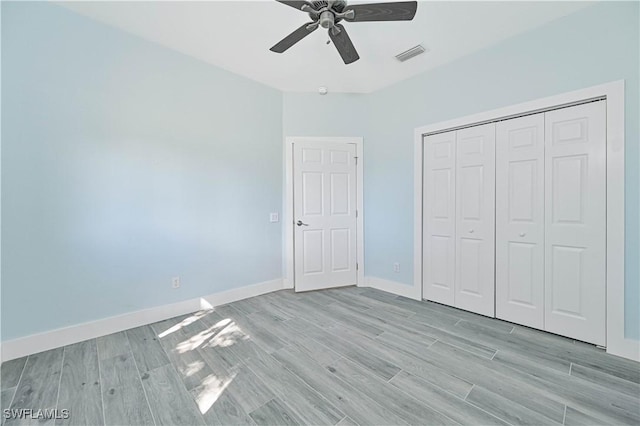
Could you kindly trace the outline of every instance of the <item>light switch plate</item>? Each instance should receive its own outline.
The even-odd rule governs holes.
[[[274,223],[279,221],[279,214],[276,212],[272,213],[270,213],[270,222]]]

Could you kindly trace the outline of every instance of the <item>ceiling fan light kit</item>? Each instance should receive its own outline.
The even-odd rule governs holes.
[[[304,24],[273,46],[270,50],[277,53],[283,53],[312,32],[316,30],[319,26],[328,30],[328,34],[345,64],[349,64],[358,60],[359,56],[341,21],[350,22],[408,21],[414,18],[417,8],[417,1],[408,1],[383,3],[348,5],[346,0],[319,0],[315,1],[297,0],[290,1],[284,0],[276,0],[279,2],[307,13],[312,21]]]

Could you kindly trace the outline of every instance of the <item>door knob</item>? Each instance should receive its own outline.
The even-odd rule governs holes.
[[[519,235],[521,237],[523,237],[527,234],[525,232],[521,232]]]
[[[298,226],[308,226],[308,224],[304,223],[300,220],[298,220],[296,224]]]
[[[474,229],[470,229],[469,232],[470,233],[474,233]]]

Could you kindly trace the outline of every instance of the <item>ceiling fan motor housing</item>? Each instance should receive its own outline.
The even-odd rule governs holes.
[[[319,18],[319,22],[322,27],[326,29],[331,28],[334,26],[334,14],[329,11],[325,11],[321,13]]]

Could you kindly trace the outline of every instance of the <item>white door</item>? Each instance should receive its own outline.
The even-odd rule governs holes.
[[[425,299],[449,305],[454,305],[455,253],[455,185],[456,131],[424,137],[424,173],[423,222],[425,226],[423,242],[424,246],[423,257],[424,272],[423,277],[423,291]]]
[[[294,270],[296,291],[304,291],[341,286],[357,284],[356,257],[356,145],[343,143],[307,142],[294,142],[294,149]]]
[[[467,310],[493,317],[495,313],[495,280],[494,269],[495,207],[495,125],[494,123],[458,130],[456,136],[456,236],[455,287],[455,306]]]
[[[496,130],[496,317],[520,324],[540,329],[544,328],[544,113],[498,122]]]
[[[600,101],[545,113],[545,330],[600,345],[605,345],[606,318],[605,314],[606,286],[605,282],[606,224],[606,101]]]

